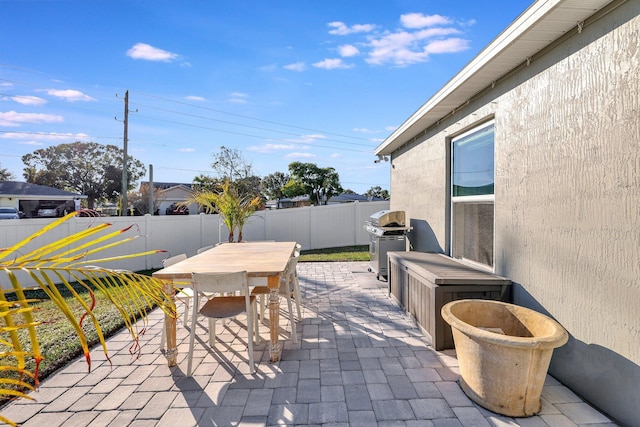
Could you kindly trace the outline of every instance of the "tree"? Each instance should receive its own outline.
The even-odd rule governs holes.
[[[297,181],[290,179],[282,188],[282,192],[284,197],[291,198],[308,194],[304,185]]]
[[[141,185],[139,190],[134,190],[128,194],[128,200],[136,213],[137,214],[143,215],[148,213],[153,215],[160,203],[166,199],[161,188],[153,188],[153,206],[149,209],[149,186],[148,182]]]
[[[8,169],[0,167],[0,181],[14,181],[15,179],[15,177]]]
[[[24,170],[24,178],[30,183],[45,185],[67,191],[79,193],[88,196],[88,207],[93,209],[95,201],[100,200],[114,201],[120,196],[122,184],[122,168],[123,150],[114,145],[103,145],[91,142],[76,142],[48,147],[23,156],[22,160],[26,166]],[[127,172],[129,179],[129,190],[133,189],[135,182],[147,173],[144,165],[139,161],[129,156]]]
[[[383,189],[379,186],[373,186],[363,195],[370,197],[375,197],[380,198],[386,200],[387,200],[391,197],[388,191],[389,190]]]
[[[228,179],[231,183],[248,177],[253,175],[251,163],[245,160],[240,151],[236,149],[223,146],[220,147],[220,152],[213,155],[214,160],[211,166],[223,180]]]
[[[289,166],[289,171],[292,180],[302,185],[305,190],[305,194],[307,194],[314,200],[316,205],[324,204],[334,195],[341,194],[343,190],[339,181],[339,176],[333,167],[321,168],[312,163],[292,162]]]
[[[283,190],[284,186],[288,183],[290,179],[289,175],[281,172],[275,172],[271,174],[266,176],[262,179],[261,186],[262,193],[270,200],[278,200],[284,196]]]
[[[242,197],[251,198],[262,195],[260,191],[261,185],[261,178],[253,175],[253,169],[251,163],[247,161],[239,150],[222,146],[219,152],[213,155],[214,160],[211,166],[217,174],[217,178],[212,178],[201,176],[203,183],[212,184],[208,187],[220,189],[222,184],[226,182]]]

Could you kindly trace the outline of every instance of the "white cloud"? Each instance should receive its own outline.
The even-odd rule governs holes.
[[[56,123],[63,122],[63,117],[59,115],[30,113],[20,113],[13,111],[9,111],[7,112],[0,112],[0,126],[12,126],[14,127],[19,126],[23,123],[30,123],[34,124],[47,123]]]
[[[342,157],[342,154],[338,153],[334,153],[329,157],[334,158],[338,158]]]
[[[244,93],[235,92],[230,94],[230,98],[227,100],[232,103],[243,104],[247,104],[248,102],[247,98],[249,98],[249,95]]]
[[[422,13],[409,13],[400,15],[400,25],[397,29],[383,31],[374,24],[359,24],[350,26],[341,21],[335,21],[327,24],[330,34],[344,36],[351,35],[360,39],[336,47],[340,57],[344,58],[365,55],[365,61],[372,65],[389,65],[403,67],[412,64],[426,62],[432,54],[455,53],[469,48],[469,41],[461,37],[463,30],[474,23],[473,19],[462,22],[446,16],[435,14],[429,15]],[[314,67],[327,69],[346,68],[354,68],[353,64],[347,64],[337,59],[328,58],[312,64]]]
[[[140,59],[152,61],[170,62],[178,58],[180,56],[175,53],[157,48],[145,43],[137,43],[125,53],[129,56],[134,59]]]
[[[363,133],[368,134],[377,133],[377,131],[372,130],[365,128],[353,128],[352,130],[355,132]]]
[[[260,153],[269,153],[274,151],[287,150],[291,150],[297,147],[293,144],[277,144],[267,143],[260,145],[256,145],[248,147],[247,150]]]
[[[328,58],[321,61],[314,63],[313,66],[319,68],[328,69],[326,70],[335,69],[348,69],[353,67],[353,65],[349,65],[344,63],[342,59],[336,58]]]
[[[86,101],[96,101],[96,99],[83,93],[80,91],[71,89],[63,90],[51,89],[45,90],[49,95],[64,99],[69,102]]]
[[[286,155],[286,158],[303,158],[305,159],[312,158],[316,157],[316,155],[311,153],[304,153],[298,152],[294,152]]]
[[[337,21],[326,24],[333,29],[329,31],[330,34],[341,35],[346,35],[356,33],[370,32],[375,29],[375,25],[371,24],[358,24],[350,26],[350,27],[343,23],[344,22]]]
[[[462,51],[468,49],[469,45],[469,41],[464,39],[458,38],[450,38],[443,40],[436,40],[429,43],[425,48],[426,51],[430,53],[450,53]]]
[[[185,99],[191,101],[200,101],[198,102],[206,101],[206,98],[200,96],[190,95],[188,96],[186,96]]]
[[[397,66],[406,66],[410,64],[428,61],[429,54],[453,53],[468,49],[469,41],[461,38],[439,38],[453,34],[458,34],[459,30],[452,28],[435,28],[412,32],[402,31],[394,33],[389,33],[370,42],[371,50],[366,61],[371,64],[380,65],[387,63],[391,63]]]
[[[358,48],[350,44],[346,44],[348,45],[343,45],[338,48],[340,56],[345,57],[350,57],[358,55],[360,52]]]
[[[305,70],[306,68],[306,66],[304,62],[297,62],[295,63],[289,64],[284,66],[285,69],[293,71],[297,71],[300,72]]]
[[[48,102],[44,99],[39,97],[33,96],[13,96],[9,97],[4,97],[3,100],[9,100],[9,99],[22,105],[37,106],[43,105]]]
[[[413,29],[436,26],[437,25],[447,25],[452,22],[450,18],[435,14],[436,15],[425,15],[421,13],[410,13],[401,15],[400,20],[402,25],[406,28]]]
[[[82,133],[73,134],[69,133],[44,133],[32,132],[28,133],[14,132],[8,132],[6,133],[0,133],[0,139],[20,140],[19,144],[28,145],[44,145],[40,141],[67,141],[71,139],[75,141],[80,140],[90,140],[89,135]]]
[[[194,152],[197,151],[193,148],[180,148],[176,151],[181,152]]]

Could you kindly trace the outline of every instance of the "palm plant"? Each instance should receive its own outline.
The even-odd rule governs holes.
[[[196,203],[208,213],[216,213],[220,215],[222,221],[229,231],[228,242],[235,242],[235,229],[238,228],[238,241],[242,241],[242,231],[245,224],[248,219],[258,208],[261,204],[262,200],[260,196],[251,197],[239,195],[237,189],[233,187],[229,180],[225,180],[221,185],[220,191],[215,191],[208,189],[204,189],[196,190],[190,198],[181,204],[188,205]]]
[[[95,314],[96,304],[96,290],[101,291],[119,312],[139,354],[138,338],[145,331],[135,321],[140,318],[146,321],[146,312],[150,307],[158,306],[167,314],[175,316],[175,305],[166,292],[167,283],[161,280],[128,271],[103,268],[96,264],[165,252],[156,250],[105,258],[90,258],[104,249],[117,247],[140,236],[122,237],[131,227],[111,232],[102,232],[112,224],[98,224],[51,243],[46,243],[34,249],[28,249],[29,244],[77,214],[74,212],[49,224],[34,234],[10,247],[0,249],[0,317],[0,370],[3,374],[0,378],[0,399],[23,397],[30,398],[26,393],[38,386],[39,367],[44,358],[38,337],[38,326],[41,322],[35,320],[34,306],[38,301],[26,296],[28,287],[19,280],[25,273],[49,298],[73,328],[80,342],[89,370],[91,362],[86,330],[90,325],[96,334],[105,354],[109,358],[102,328]],[[61,290],[73,296],[71,305],[63,296]],[[0,420],[10,425],[14,423],[0,415]],[[84,288],[87,292],[78,292],[78,287]]]

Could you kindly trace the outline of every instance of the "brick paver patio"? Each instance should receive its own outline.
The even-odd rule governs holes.
[[[344,426],[487,427],[520,426],[524,427],[615,426],[610,420],[549,376],[543,392],[542,410],[537,416],[517,419],[497,415],[474,404],[459,388],[457,362],[454,350],[438,352],[428,345],[420,331],[393,299],[388,298],[386,284],[367,271],[367,263],[298,263],[303,299],[303,318],[298,324],[299,344],[289,341],[287,316],[281,316],[281,337],[284,342],[282,360],[274,365],[268,362],[268,327],[264,323],[259,330],[264,341],[255,347],[256,375],[248,375],[244,332],[237,339],[228,331],[240,328],[236,321],[218,329],[219,342],[214,351],[196,342],[193,378],[185,377],[189,330],[179,323],[178,338],[180,353],[177,367],[169,368],[159,346],[163,314],[157,311],[150,315],[150,328],[142,339],[142,356],[136,360],[129,355],[129,337],[121,332],[107,341],[113,365],[108,363],[99,348],[92,351],[92,372],[88,374],[85,359],[79,359],[42,383],[39,391],[33,394],[37,401],[20,400],[0,409],[1,414],[29,427],[84,426],[186,427],[191,426]],[[206,343],[206,321],[197,325]]]

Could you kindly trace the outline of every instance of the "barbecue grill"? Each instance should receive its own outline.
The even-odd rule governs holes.
[[[381,276],[388,277],[387,251],[407,251],[407,240],[406,233],[412,228],[405,225],[405,211],[396,211],[384,210],[372,214],[365,223],[365,229],[369,234],[369,241],[370,261],[368,270],[375,273],[378,280]]]

